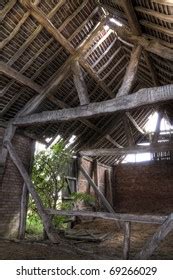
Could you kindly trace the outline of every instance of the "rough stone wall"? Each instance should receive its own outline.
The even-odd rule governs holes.
[[[5,170],[2,181],[0,185],[0,236],[7,238],[17,237],[18,233],[19,225],[20,213],[20,209],[21,197],[23,185],[23,180],[20,175],[16,167],[8,156],[6,164]],[[13,141],[13,145],[14,145],[19,156],[27,169],[28,171],[30,166],[31,154],[31,147],[32,141],[28,138],[24,137],[20,135],[15,135]],[[0,136],[3,137],[4,129],[0,128]]]
[[[119,212],[133,213],[137,212],[142,214],[143,213],[168,213],[173,212],[173,161],[164,161],[156,162],[134,163],[118,165],[119,166],[115,167],[114,174],[115,181],[113,185],[114,203],[114,208]]]
[[[108,166],[98,163],[97,168],[97,179],[98,185],[100,190],[104,195],[109,196],[109,194],[110,193],[106,192],[105,171],[107,170],[110,172],[112,172],[112,168]],[[85,177],[79,171],[78,180],[78,192],[81,192],[90,194],[96,197],[96,204],[98,208],[102,208],[103,207],[101,203],[99,203],[99,201],[93,190],[92,186],[89,186],[89,184]],[[85,158],[83,158],[82,161],[82,165],[84,168],[88,173],[91,176],[93,165],[94,164],[92,160]],[[82,208],[86,209],[87,208],[83,203],[80,208]],[[93,173],[92,179],[96,182],[96,178]],[[89,211],[89,208],[88,209]]]

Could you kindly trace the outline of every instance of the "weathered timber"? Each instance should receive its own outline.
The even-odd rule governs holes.
[[[141,134],[145,134],[144,130],[138,125],[136,121],[129,112],[126,112],[126,115],[134,126]]]
[[[135,145],[135,143],[132,131],[131,130],[131,129],[128,117],[125,115],[124,114],[123,121],[125,133],[127,139],[128,145],[129,146],[131,147]]]
[[[118,37],[119,37],[125,41],[132,43],[134,45],[140,45],[147,51],[155,54],[163,58],[173,61],[173,49],[172,49],[161,44],[158,40],[154,39],[149,40],[147,39],[143,36],[135,35],[126,27],[120,27],[112,23],[110,23],[112,29],[117,33]]]
[[[57,72],[56,76],[50,84],[46,86],[46,88],[41,91],[38,96],[29,101],[25,107],[21,112],[22,115],[26,115],[31,113],[35,111],[36,109],[46,97],[51,96],[55,91],[57,87],[62,81],[66,79],[71,69],[71,64],[76,60],[80,59],[90,46],[100,30],[102,30],[103,27],[105,23],[106,19],[103,19],[90,34],[86,39],[77,49],[77,50],[71,52],[72,54],[61,67]],[[64,39],[67,45],[69,43],[68,42],[64,37]],[[84,63],[81,64],[86,68],[90,66],[88,66],[84,65]],[[90,73],[93,77],[93,71],[90,71]],[[57,28],[53,28],[54,32]],[[46,29],[46,24],[44,26]],[[108,94],[110,95],[109,92],[108,90]],[[95,75],[94,78],[96,79]],[[90,67],[89,70],[91,70]]]
[[[137,146],[120,148],[106,149],[93,149],[80,151],[80,155],[83,156],[99,157],[100,156],[119,156],[127,154],[131,154],[146,153],[150,152],[151,153],[166,151],[172,151],[173,149],[173,142],[165,142],[163,143],[158,143],[152,144],[149,146]]]
[[[146,20],[140,20],[140,22],[139,20],[140,24],[146,27],[155,31],[161,32],[161,33],[165,34],[170,37],[173,38],[173,31],[171,29],[167,28],[161,26],[150,22]]]
[[[122,6],[127,17],[128,21],[129,24],[133,34],[137,36],[142,36],[142,32],[141,27],[138,20],[134,9],[134,5],[133,5],[131,0],[123,0],[122,2],[121,0]],[[156,72],[155,72],[151,61],[149,55],[146,50],[143,49],[143,53],[145,61],[150,71],[154,86],[158,86],[159,85],[157,77]]]
[[[15,4],[16,4],[17,0],[12,0],[8,2],[5,6],[0,12],[0,22],[4,19],[7,13],[12,9]]]
[[[151,0],[151,2],[163,5],[172,6],[173,6],[173,0]]]
[[[27,213],[28,209],[29,193],[28,189],[25,183],[23,185],[22,191],[21,204],[20,215],[19,232],[18,238],[21,240],[25,238],[26,227]],[[29,172],[30,178],[31,176],[33,163],[34,159],[35,145],[35,141],[33,141],[31,145],[31,158],[30,163]]]
[[[105,181],[106,191],[105,189],[106,193],[106,197],[109,202],[110,202],[111,206],[113,206],[113,195],[112,190],[111,175],[111,171],[109,170],[105,170]]]
[[[138,12],[149,15],[150,16],[152,16],[164,21],[168,22],[173,23],[173,19],[172,15],[168,15],[157,11],[155,11],[151,9],[145,8],[140,6],[136,6],[135,9]]]
[[[130,91],[132,87],[135,80],[139,63],[141,54],[142,52],[142,47],[140,46],[135,46],[132,51],[130,61],[128,66],[124,77],[123,82],[116,96],[118,97],[121,96],[129,94]]]
[[[123,250],[123,257],[125,260],[129,259],[130,247],[130,226],[131,226],[130,222],[125,222],[124,225],[124,235]]]
[[[26,184],[25,183],[23,184],[22,193],[21,201],[20,218],[19,231],[19,235],[18,236],[20,240],[21,238],[21,240],[25,238],[26,221],[27,213],[27,208],[28,204],[29,194]]]
[[[115,213],[114,209],[112,207],[105,197],[99,189],[97,185],[96,185],[92,179],[82,166],[80,164],[80,169],[82,173],[89,183],[93,188],[95,192],[100,199],[107,210],[111,213]]]
[[[144,247],[139,254],[136,255],[135,259],[146,259],[150,258],[150,257],[159,246],[160,244],[165,238],[173,229],[173,213],[168,216],[168,217],[164,222],[157,230],[153,236],[144,246]]]
[[[57,209],[46,209],[46,213],[50,214],[48,215],[67,216],[74,216],[89,217],[93,217],[102,219],[113,220],[123,222],[146,223],[147,224],[162,224],[167,218],[167,216],[146,215],[124,214],[118,213],[98,212],[77,211],[55,210]]]
[[[173,100],[173,84],[164,86],[153,88],[142,89],[135,93],[127,96],[124,96],[110,100],[96,103],[91,103],[87,105],[74,108],[60,110],[48,112],[44,112],[24,117],[16,118],[13,122],[16,126],[38,125],[42,123],[48,123],[60,121],[65,121],[83,118],[93,117],[115,112],[126,111],[142,106],[146,105],[157,104],[159,103]]]
[[[158,117],[155,131],[152,139],[152,143],[157,143],[158,141],[159,136],[160,132],[160,127],[164,112],[162,111],[164,110],[159,110],[158,115]]]
[[[22,74],[6,64],[2,62],[0,62],[0,72],[15,80],[23,85],[27,86],[36,91],[36,92],[40,92],[41,91],[41,87],[36,83]]]
[[[51,242],[55,243],[59,243],[60,239],[58,234],[53,227],[51,223],[51,220],[49,216],[45,211],[44,209],[41,201],[40,198],[35,190],[29,175],[28,174],[22,162],[18,156],[12,144],[8,141],[4,143],[5,144],[7,148],[11,158],[14,163],[18,169],[27,187],[33,198],[37,208],[47,234]]]
[[[74,63],[72,65],[73,78],[74,82],[78,95],[80,101],[80,105],[84,105],[89,104],[89,98],[86,84],[84,79],[83,74],[78,61],[74,61]]]

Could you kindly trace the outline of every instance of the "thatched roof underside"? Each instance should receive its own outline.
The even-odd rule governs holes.
[[[54,27],[62,36],[69,47],[67,48],[58,41],[37,19],[20,0],[1,0],[0,4],[1,12],[1,69],[7,69],[2,72],[0,82],[0,117],[1,123],[5,124],[17,115],[29,101],[39,94],[44,88],[48,88],[60,73],[64,64],[87,39],[103,20],[106,15],[108,20],[113,17],[129,28],[132,33],[134,32],[127,15],[121,4],[124,1],[103,0],[99,1],[89,0],[48,0],[35,1],[36,8],[51,22]],[[88,91],[90,102],[106,100],[115,97],[121,85],[130,57],[133,45],[127,40],[118,38],[116,31],[107,28],[106,22],[97,33],[91,45],[79,59]],[[73,135],[78,136],[72,147],[77,151],[84,148],[115,148],[114,141],[120,145],[126,147],[128,143],[123,123],[123,112],[89,119],[86,123],[80,120],[39,126],[30,126],[24,129],[29,134],[33,134],[36,139],[46,139],[60,134],[64,139],[68,139]],[[149,40],[154,39],[164,46],[173,49],[173,1],[166,4],[162,1],[142,0],[133,0],[132,4],[136,15],[141,35]],[[165,85],[173,83],[173,62],[148,51],[147,54],[151,68],[147,62],[145,54],[141,56],[136,79],[133,85],[133,93],[142,88]],[[69,71],[65,78],[41,103],[33,112],[61,109],[65,107],[75,107],[80,105],[77,91],[74,85],[72,71]],[[129,112],[139,127],[143,128],[150,114],[159,108],[152,106],[147,106]],[[135,143],[140,142],[143,136],[131,121],[129,124]],[[173,104],[164,104],[164,109],[170,121],[173,122]],[[99,159],[107,164],[113,164],[120,158],[110,157]],[[23,83],[22,77],[27,77],[33,84]],[[155,80],[152,74],[154,70]]]

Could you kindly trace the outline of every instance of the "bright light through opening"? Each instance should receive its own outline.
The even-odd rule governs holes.
[[[114,18],[110,18],[110,22],[111,22],[117,25],[118,26],[122,27],[123,25],[121,22]]]
[[[110,29],[108,25],[105,25],[104,28],[105,31],[108,31]]]
[[[146,161],[150,161],[152,158],[152,154],[150,153],[142,153],[138,154],[128,154],[124,159],[122,163],[132,163]],[[152,136],[156,129],[158,118],[158,112],[156,112],[149,116],[149,117],[144,129],[148,134],[149,132]],[[160,134],[162,135],[171,134],[173,128],[165,118],[163,118],[160,125]],[[140,143],[136,145],[141,146],[148,146],[151,144],[148,142],[144,143]],[[164,140],[160,140],[157,142],[166,142],[170,141],[166,139]]]

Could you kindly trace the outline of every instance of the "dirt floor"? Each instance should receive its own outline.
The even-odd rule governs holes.
[[[20,242],[16,240],[12,241],[4,240],[0,240],[0,259],[33,259],[31,260],[38,259],[42,260],[47,259],[51,260],[55,259],[59,260],[60,259],[64,260],[69,259],[122,259],[123,230],[118,231],[116,226],[114,222],[99,220],[95,220],[91,222],[84,222],[80,224],[75,227],[76,230],[83,229],[88,229],[94,232],[97,228],[97,232],[109,233],[107,240],[98,243],[82,241],[62,239],[62,243],[58,245],[50,244],[49,241],[43,242],[40,240],[27,240]],[[131,230],[131,246],[130,259],[133,259],[143,246],[146,241],[150,238],[156,230],[158,226],[154,225],[138,224],[133,224]],[[169,259],[173,260],[173,232],[171,232],[163,242],[160,247],[158,251],[154,253],[151,259]]]

